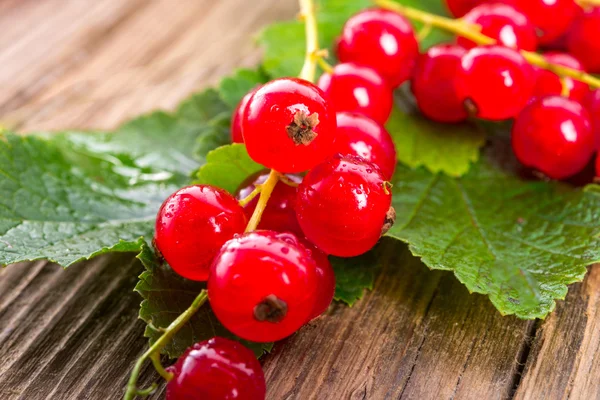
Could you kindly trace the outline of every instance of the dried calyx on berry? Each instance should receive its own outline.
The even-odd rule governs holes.
[[[318,135],[313,129],[319,124],[318,113],[315,113],[308,115],[303,111],[300,110],[295,113],[292,121],[286,128],[289,138],[291,138],[297,146],[302,145],[308,146]]]

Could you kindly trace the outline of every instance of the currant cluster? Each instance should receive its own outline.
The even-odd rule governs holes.
[[[316,85],[304,79],[290,77],[272,80],[244,95],[231,119],[231,141],[244,144],[251,159],[268,169],[247,177],[234,194],[212,186],[196,185],[182,188],[167,199],[159,211],[156,223],[155,248],[176,273],[188,279],[207,282],[208,297],[217,319],[234,334],[249,341],[266,342],[282,340],[325,311],[334,297],[335,275],[327,256],[352,257],[368,252],[395,221],[390,181],[396,165],[396,149],[384,126],[392,111],[394,89],[409,81],[417,103],[424,115],[438,122],[453,123],[474,117],[495,121],[515,118],[512,137],[514,150],[520,162],[558,180],[581,172],[600,145],[600,91],[591,91],[586,84],[531,65],[521,51],[536,51],[538,47],[555,48],[562,42],[568,52],[551,51],[544,55],[550,63],[590,72],[600,72],[599,57],[600,9],[581,9],[574,0],[512,0],[491,2],[480,0],[447,0],[448,8],[468,26],[481,25],[481,33],[498,41],[495,45],[479,46],[468,37],[458,37],[455,43],[437,45],[421,54],[414,28],[402,14],[385,9],[367,9],[348,19],[336,43],[337,65],[331,66],[320,60],[324,72]],[[188,399],[265,398],[265,384],[261,369],[251,352],[240,344],[218,337],[191,347],[169,371],[173,376],[167,387],[167,399]]]
[[[434,120],[444,122],[458,122],[472,116],[494,121],[513,119],[512,144],[516,157],[525,166],[536,170],[553,179],[566,179],[582,171],[600,147],[600,91],[591,89],[584,83],[568,77],[562,77],[549,70],[533,66],[527,62],[521,51],[545,50],[543,55],[549,63],[592,73],[600,73],[600,8],[587,6],[583,7],[576,0],[446,0],[448,8],[453,15],[468,23],[481,26],[481,33],[496,40],[497,45],[479,46],[466,38],[458,37],[456,43],[434,46],[421,56],[412,79],[412,88],[418,104],[424,114]],[[597,161],[597,175],[600,175],[600,161]]]
[[[180,189],[166,200],[159,211],[156,223],[155,247],[175,272],[190,280],[207,281],[208,297],[215,315],[226,328],[241,338],[256,342],[268,342],[283,339],[326,310],[334,297],[335,275],[327,256],[352,257],[369,251],[394,222],[396,213],[391,205],[391,177],[397,164],[394,143],[383,125],[391,113],[393,88],[409,78],[419,50],[410,26],[395,13],[375,9],[373,16],[391,22],[391,45],[398,49],[394,63],[370,63],[370,47],[382,32],[379,24],[373,24],[362,36],[360,20],[355,22],[360,35],[343,37],[338,44],[345,59],[322,77],[317,85],[299,78],[275,79],[255,89],[243,97],[232,117],[231,130],[232,142],[244,142],[250,158],[268,169],[248,177],[233,195],[214,186],[196,185]],[[259,385],[260,374],[249,364],[243,348],[219,339],[192,347],[171,370],[174,378],[168,383],[167,399],[185,398],[192,392],[205,394],[193,398],[222,399],[231,389],[255,399],[264,397],[264,381]],[[221,388],[207,388],[208,382],[221,382],[235,380]],[[412,54],[409,58],[403,56],[408,45]],[[251,371],[251,378],[239,370]]]

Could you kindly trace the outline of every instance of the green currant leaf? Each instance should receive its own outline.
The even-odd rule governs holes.
[[[108,252],[138,252],[144,240],[153,237],[155,214],[166,197],[190,181],[189,172],[199,166],[203,160],[193,150],[198,138],[206,133],[206,128],[215,116],[229,109],[214,90],[209,90],[186,100],[174,114],[158,112],[130,121],[113,133],[71,132],[24,137],[8,134],[0,143],[0,203],[0,264],[5,265],[21,261],[45,258],[65,266]]]
[[[162,330],[189,307],[201,290],[205,288],[205,284],[184,279],[175,273],[166,265],[161,265],[150,248],[145,244],[138,257],[146,269],[140,276],[135,289],[144,299],[141,304],[139,317],[147,323],[145,334],[149,339],[151,346],[162,334]],[[196,343],[217,336],[238,340],[253,351],[259,357],[272,349],[272,343],[253,343],[238,338],[223,327],[216,318],[207,301],[197,312],[174,336],[162,352],[173,358],[179,357],[187,348]]]
[[[301,69],[304,60],[305,46],[305,39],[304,24],[300,21],[273,23],[263,31],[258,39],[265,49],[263,66],[267,74],[272,77],[297,76]],[[336,37],[340,34],[344,24],[349,17],[361,10],[369,7],[373,7],[373,3],[369,0],[316,0],[316,14],[318,25],[320,48],[329,49],[332,59],[335,54],[333,47]],[[441,0],[401,0],[400,3],[438,14],[446,14]],[[421,47],[424,49],[440,42],[450,40],[451,36],[439,30],[434,30],[421,43]],[[415,24],[416,29],[420,29],[421,25]]]
[[[525,181],[505,172],[499,167],[486,160],[474,165],[468,174],[455,180],[443,174],[433,174],[423,169],[412,170],[400,165],[393,179],[394,191],[393,203],[397,213],[396,224],[387,234],[409,244],[410,251],[432,269],[449,270],[472,292],[486,294],[503,315],[514,314],[524,319],[543,318],[555,308],[555,299],[563,299],[567,292],[567,285],[582,280],[588,265],[600,261],[600,189],[593,185],[581,191],[556,182]]]
[[[372,290],[376,271],[378,268],[378,259],[379,253],[376,248],[361,256],[350,258],[330,257],[330,261],[335,272],[336,282],[336,287],[334,299],[338,301],[342,301],[350,306],[363,297],[365,289]]]
[[[481,147],[485,144],[486,136],[484,130],[474,124],[469,123],[457,124],[440,124],[427,119],[403,103],[403,110],[394,109],[386,126],[392,137],[396,146],[398,160],[411,168],[423,166],[433,173],[441,172],[454,177],[458,177],[468,172],[471,165],[479,159]]]
[[[263,166],[253,161],[247,153],[245,145],[241,144],[233,144],[220,147],[208,153],[205,164],[197,171],[195,183],[217,186],[230,192],[234,193],[240,184],[249,176],[263,169]]]

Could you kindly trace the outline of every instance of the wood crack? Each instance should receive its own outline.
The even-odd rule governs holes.
[[[510,384],[511,390],[508,399],[510,400],[514,399],[520,385],[524,372],[536,335],[540,322],[539,320],[528,321],[528,324],[523,342],[519,350],[517,357],[514,375],[513,374],[511,385]]]
[[[417,349],[412,365],[407,377],[405,384],[403,386],[398,399],[404,399],[404,393],[410,382],[412,375],[417,364],[421,353],[422,348],[427,338],[428,326],[429,325],[425,325],[423,333],[422,338]],[[429,312],[433,303],[436,298],[438,294],[438,287],[436,287],[425,309],[422,319],[425,319]]]

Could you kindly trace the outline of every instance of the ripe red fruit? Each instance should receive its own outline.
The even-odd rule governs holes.
[[[309,240],[326,253],[343,257],[351,257],[365,253],[375,245],[382,234],[390,228],[395,218],[395,214],[391,204],[391,191],[378,167],[356,156],[345,156],[337,155],[311,170],[304,178],[298,189],[297,214],[300,225]]]
[[[486,3],[477,6],[467,13],[463,18],[467,22],[480,25],[482,27],[481,33],[497,40],[499,45],[503,45],[518,50],[536,51],[538,38],[537,40],[536,28],[525,15],[510,5],[497,3]],[[458,44],[468,49],[478,46],[477,44],[463,37],[459,36],[457,40]]]
[[[380,9],[369,9],[356,14],[347,20],[337,44],[337,52],[340,62],[352,62],[371,67],[384,77],[390,87],[394,88],[410,78],[419,50],[418,43],[412,26],[406,18],[394,12]]]
[[[447,123],[455,123],[465,120],[468,116],[462,100],[457,95],[454,80],[461,63],[461,57],[466,53],[465,49],[459,46],[450,44],[440,44],[432,47],[419,58],[412,81],[411,88],[420,109],[427,117],[435,121]]]
[[[372,68],[351,63],[343,63],[335,66],[332,73],[324,73],[317,84],[325,93],[330,102],[332,109],[338,112],[355,112],[363,114],[381,123],[385,123],[389,117],[393,104],[393,95],[391,89],[380,75]]]
[[[295,211],[295,207],[297,188],[288,185],[282,182],[278,182],[273,191],[261,218],[258,229],[271,230],[278,232],[291,232],[296,234],[303,235],[298,224]],[[266,181],[269,175],[269,171],[261,171],[248,177],[240,186],[236,192],[236,199],[241,200],[245,198],[254,190],[257,185],[262,184]],[[248,219],[250,219],[256,207],[259,197],[257,196],[243,207]],[[290,174],[286,176],[292,181],[299,184],[303,179],[299,176]]]
[[[248,101],[242,120],[242,130],[248,153],[252,159],[268,168],[283,172],[299,172],[307,170],[321,162],[332,153],[335,131],[335,114],[325,99],[324,94],[319,88],[307,81],[295,78],[282,78],[268,82],[257,90]]]
[[[581,14],[576,20],[569,32],[567,41],[568,48],[570,53],[581,61],[587,71],[594,73],[600,73],[600,7],[594,7]]]
[[[264,399],[266,394],[266,388],[264,376],[261,366],[254,354],[240,343],[219,337],[195,344],[186,350],[173,366],[169,367],[167,371],[173,374],[173,379],[168,382],[166,388],[166,400],[201,400],[216,399],[257,400]]]
[[[283,234],[278,237],[287,242],[296,245],[298,242],[301,243],[314,261],[316,266],[317,284],[317,290],[315,296],[315,305],[311,314],[307,322],[321,315],[327,310],[333,299],[335,291],[335,274],[327,255],[304,237],[302,236],[295,236],[291,234]]]
[[[600,179],[600,155],[597,155],[596,158],[596,167],[595,169],[596,173],[596,177],[599,177]]]
[[[208,285],[208,294],[213,311],[221,323],[229,330],[244,339],[257,342],[277,341],[290,335],[300,328],[309,318],[315,306],[318,281],[315,262],[307,251],[296,239],[296,243],[290,243],[290,233],[279,234],[272,231],[255,231],[232,239],[224,245],[212,264]]]
[[[583,170],[591,158],[594,151],[594,142],[589,115],[580,103],[560,96],[552,96],[536,99],[527,106],[516,119],[512,131],[512,147],[519,161],[526,166],[536,169],[553,179],[564,179],[574,175]]]
[[[309,320],[316,318],[326,311],[334,298],[336,282],[333,268],[326,254],[313,245],[309,246],[305,245],[310,252],[317,266],[316,270],[318,282],[318,290],[316,296],[316,302]]]
[[[455,88],[458,96],[473,115],[487,120],[503,120],[516,116],[524,107],[532,96],[534,82],[534,70],[518,51],[506,47],[493,45],[478,47],[469,50],[463,57],[455,79]]]
[[[544,44],[551,43],[567,31],[580,11],[580,8],[574,0],[511,0],[515,7],[525,14],[536,27],[542,32],[539,38],[539,43]]]
[[[210,266],[215,256],[223,244],[237,233],[243,232],[246,226],[247,220],[243,210],[233,196],[221,189],[206,185],[196,185],[182,188],[165,200],[160,209],[157,216],[154,242],[157,249],[175,272],[188,279],[202,281],[207,280]]]
[[[488,0],[445,0],[447,7],[449,11],[454,17],[458,18],[462,17],[475,7],[487,1]]]
[[[379,123],[361,114],[343,112],[337,114],[337,127],[335,147],[335,152],[343,155],[347,154],[360,156],[364,159],[377,165],[381,170],[385,178],[389,180],[393,174],[397,163],[395,146],[391,137],[387,130]]]
[[[537,75],[534,91],[534,96],[539,97],[554,95],[561,95],[564,81],[569,90],[569,98],[579,101],[582,101],[589,91],[588,85],[574,79],[565,76],[562,81],[558,75],[546,69],[534,67]],[[557,52],[545,53],[544,56],[548,62],[564,66],[581,71],[584,70],[582,64],[575,58],[569,54]]]
[[[244,140],[242,130],[242,117],[250,97],[254,94],[254,89],[248,93],[241,99],[234,112],[232,116],[231,123],[231,138],[233,143],[244,143]]]
[[[596,145],[596,149],[600,151],[600,88],[593,91],[589,91],[584,99],[584,103],[583,104],[590,116]]]

